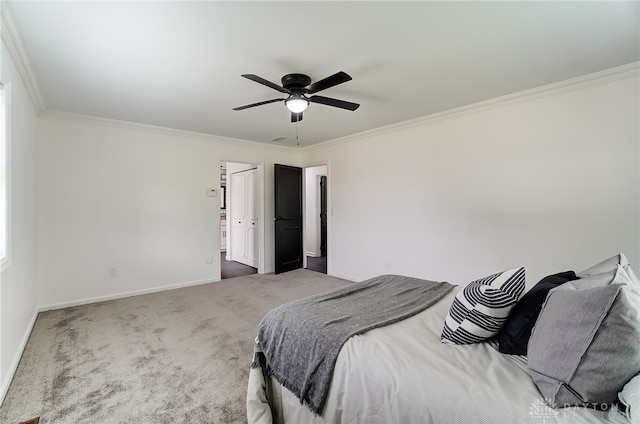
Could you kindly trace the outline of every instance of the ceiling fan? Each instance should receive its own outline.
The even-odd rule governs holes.
[[[234,108],[232,109],[237,111],[280,101],[284,101],[286,106],[291,112],[291,122],[298,122],[303,120],[303,112],[311,102],[312,102],[354,111],[361,105],[355,103],[317,95],[312,95],[318,92],[348,81],[352,80],[351,76],[341,71],[337,73],[312,84],[309,76],[302,74],[294,73],[285,75],[281,78],[282,86],[276,84],[253,74],[244,74],[241,76],[289,95],[287,98],[277,98]]]

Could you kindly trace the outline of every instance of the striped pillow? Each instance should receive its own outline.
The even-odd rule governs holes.
[[[521,267],[492,275],[472,282],[458,291],[446,317],[441,339],[442,343],[466,344],[477,343],[496,335],[505,322],[510,312],[524,292],[525,284],[525,268]]]

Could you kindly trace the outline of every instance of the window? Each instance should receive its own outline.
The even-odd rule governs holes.
[[[7,207],[7,153],[6,118],[5,86],[0,83],[0,262],[4,262],[7,257],[8,238]]]

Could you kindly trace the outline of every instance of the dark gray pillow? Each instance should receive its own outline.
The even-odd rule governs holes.
[[[504,325],[500,330],[496,337],[499,344],[499,352],[514,355],[526,355],[528,343],[533,328],[549,291],[554,288],[569,281],[577,279],[575,272],[571,271],[568,271],[544,277],[521,298],[511,311]]]
[[[564,284],[550,291],[532,333],[528,347],[528,365],[530,374],[546,401],[553,407],[580,406],[592,406],[613,403],[623,386],[634,376],[640,372],[640,331],[640,294],[621,266],[610,278],[605,278],[601,275],[596,275]]]

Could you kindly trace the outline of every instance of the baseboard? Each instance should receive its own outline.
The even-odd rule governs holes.
[[[199,285],[206,284],[219,281],[220,280],[205,279],[207,280],[202,280],[187,282],[164,286],[148,289],[126,292],[103,296],[81,299],[76,301],[66,302],[41,306],[38,308],[38,312],[59,309],[76,306],[112,300],[134,296],[147,294],[164,291]]]
[[[328,272],[327,275],[349,281],[354,282],[358,282],[363,281],[367,278],[356,278],[352,276],[343,275],[338,273]]]
[[[12,362],[9,367],[8,372],[6,376],[7,378],[1,382],[0,387],[0,407],[4,401],[12,380],[18,367],[20,361],[22,357],[23,353],[32,331],[36,321],[39,311],[36,309],[28,325],[22,340]]]

